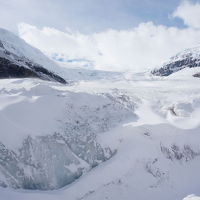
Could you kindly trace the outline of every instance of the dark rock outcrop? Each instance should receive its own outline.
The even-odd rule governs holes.
[[[197,73],[192,76],[195,77],[200,78],[200,73]]]
[[[39,78],[43,80],[54,81],[60,82],[61,83],[66,84],[66,82],[64,79],[57,75],[49,71],[41,66],[30,62],[26,62],[26,66],[27,65],[30,67],[25,67],[22,63],[21,65],[13,62],[8,59],[1,57],[0,58],[0,78]]]

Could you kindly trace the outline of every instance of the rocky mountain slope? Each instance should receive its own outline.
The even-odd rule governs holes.
[[[193,68],[200,67],[200,47],[198,47],[194,48],[185,50],[184,51],[179,53],[170,59],[168,62],[164,63],[162,67],[158,69],[154,69],[152,72],[153,75],[160,76],[168,76],[173,73],[177,72],[185,68]],[[196,73],[192,75],[195,77],[199,77],[199,73]]]
[[[54,72],[52,70],[56,68],[56,64],[50,60],[45,56],[38,50],[28,45],[27,43],[10,32],[6,30],[2,29],[0,29],[0,78],[39,78],[44,80],[55,81],[62,83],[66,83],[66,81]]]

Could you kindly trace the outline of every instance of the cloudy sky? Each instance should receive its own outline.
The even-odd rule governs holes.
[[[65,62],[81,60],[88,60],[93,64],[93,68],[107,70],[129,70],[140,71],[150,69],[159,65],[178,52],[186,48],[190,48],[200,45],[200,1],[194,0],[180,1],[182,0],[169,0],[165,1],[161,0],[5,0],[0,0],[0,26],[16,33],[27,42],[36,47],[52,58],[56,58]]]

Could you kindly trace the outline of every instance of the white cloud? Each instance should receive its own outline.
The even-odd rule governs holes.
[[[200,28],[200,3],[193,3],[189,1],[183,1],[176,10],[173,14],[174,17],[178,17],[182,19],[183,19],[185,25],[189,26],[190,27],[196,28]]]
[[[186,48],[194,47],[200,45],[200,29],[198,29],[200,22],[200,11],[198,14],[197,10],[200,9],[199,4],[192,4],[188,2],[183,2],[172,15],[182,18],[189,27],[181,29],[176,27],[169,27],[161,25],[156,25],[151,22],[143,23],[133,29],[125,30],[115,30],[111,29],[106,31],[90,34],[83,34],[71,31],[69,29],[65,32],[53,28],[45,27],[41,29],[27,24],[21,24],[18,26],[19,34],[25,41],[38,48],[51,57],[56,54],[65,59],[85,59],[93,61],[95,69],[112,70],[128,70],[139,71],[151,68],[156,67],[178,52]],[[191,12],[195,13],[193,16]]]
[[[194,31],[190,29],[186,29],[170,28],[163,26],[157,26],[150,22],[147,23],[142,23],[137,27],[131,30],[126,30],[120,31],[112,30],[100,33],[95,34],[94,37],[97,44],[98,50],[103,54],[102,58],[98,57],[97,63],[101,63],[103,67],[107,65],[117,69],[127,69],[139,71],[145,69],[154,67],[159,65],[178,52],[186,48],[195,46],[200,43],[200,31]]]
[[[95,45],[91,37],[87,35],[81,34],[77,32],[72,32],[68,28],[66,32],[63,32],[54,28],[45,27],[41,30],[34,26],[27,24],[23,23],[18,25],[19,34],[25,41],[34,46],[38,48],[50,57],[55,54],[58,54],[64,58],[67,59],[86,58],[84,59],[90,58],[94,58],[97,54],[97,50]]]

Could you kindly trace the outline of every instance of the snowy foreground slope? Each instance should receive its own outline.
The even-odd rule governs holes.
[[[82,81],[69,85],[64,85],[32,79],[26,79],[0,80],[0,125],[1,129],[0,142],[0,185],[0,199],[33,200],[38,199],[61,200],[67,199],[74,200],[100,200],[104,199],[119,200],[130,200],[134,199],[143,200],[183,200],[199,199],[195,195],[200,195],[199,176],[200,160],[200,90],[199,79],[185,75],[191,73],[189,69],[182,72],[178,72],[168,77],[162,78],[149,77],[141,74],[124,75],[121,79],[111,80],[98,80]]]
[[[131,103],[110,94],[93,95],[85,93],[76,93],[67,91],[63,92],[53,88],[57,86],[49,83],[27,80],[1,80],[2,93],[0,98],[1,104],[1,145],[0,149],[1,161],[0,165],[1,179],[0,185],[6,187],[47,190],[52,189],[57,189],[66,185],[73,181],[86,171],[111,157],[114,153],[109,147],[102,148],[100,144],[96,141],[96,134],[100,132],[104,132],[117,125],[121,122],[136,118],[135,114],[132,111],[133,107]]]

